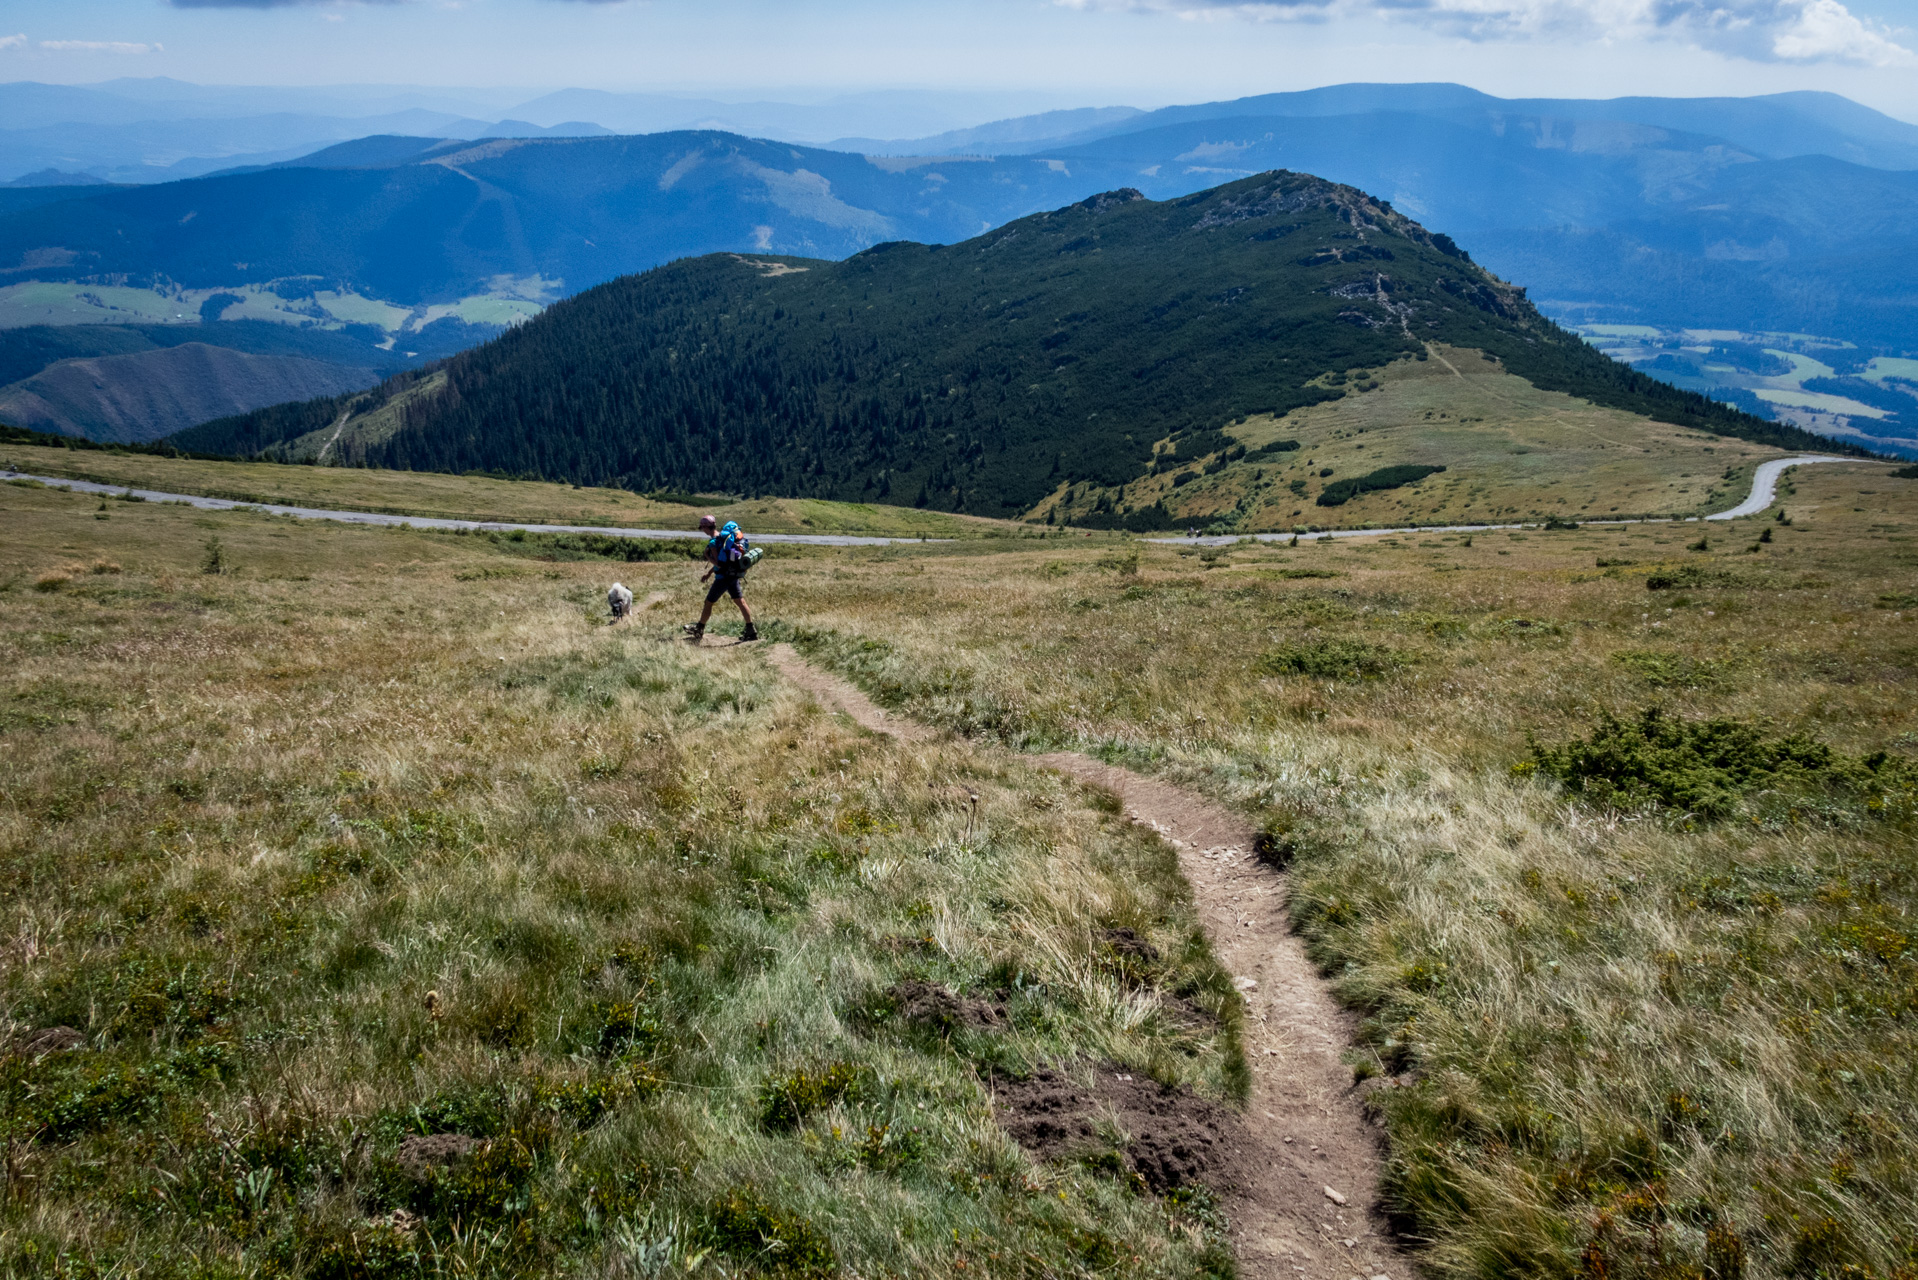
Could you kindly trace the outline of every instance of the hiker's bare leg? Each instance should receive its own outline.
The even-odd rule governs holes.
[[[709,601],[704,604],[698,625],[704,627],[710,618],[713,608],[713,602]]]
[[[752,625],[753,619],[750,611],[742,597],[734,601],[741,612],[744,622],[748,625]]]

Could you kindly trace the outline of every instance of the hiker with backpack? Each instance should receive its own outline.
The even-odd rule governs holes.
[[[696,643],[701,640],[715,604],[723,594],[731,596],[744,620],[741,642],[756,641],[758,637],[751,613],[743,597],[743,579],[747,571],[759,558],[761,553],[750,546],[750,541],[735,522],[729,520],[721,528],[712,514],[700,517],[699,529],[709,537],[703,557],[710,566],[700,581],[712,580],[699,621],[683,627],[689,638]]]

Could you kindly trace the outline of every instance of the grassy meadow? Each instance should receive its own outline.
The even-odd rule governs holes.
[[[793,621],[801,649],[857,679],[881,701],[978,737],[1032,748],[1067,743],[1202,787],[1257,814],[1295,877],[1294,918],[1341,995],[1366,1016],[1352,1067],[1389,1085],[1372,1094],[1390,1143],[1389,1195],[1435,1276],[1888,1277],[1918,1275],[1918,1034],[1914,754],[1918,754],[1918,484],[1862,463],[1795,471],[1776,511],[1737,522],[1253,545],[1229,549],[1031,550],[979,560],[883,550],[767,574],[761,612]]]
[[[694,607],[688,565],[549,559],[550,543],[321,526],[0,486],[4,905],[8,1188],[0,1255],[16,1272],[379,1275],[421,1270],[601,1274],[1198,1275],[1229,1267],[1204,1195],[1154,1199],[1086,1164],[1034,1165],[990,1122],[981,1081],[1042,1062],[1120,1061],[1223,1101],[1242,1089],[1237,996],[1208,956],[1170,853],[1091,796],[1021,764],[1017,751],[1065,745],[1196,785],[1254,814],[1292,875],[1294,921],[1362,1028],[1349,1059],[1384,1127],[1390,1202],[1429,1276],[1898,1279],[1918,1275],[1917,899],[1918,483],[1847,462],[1792,472],[1775,509],[1751,520],[1185,548],[1081,536],[845,550],[774,547],[751,581],[761,629],[953,737],[918,746],[866,735],[782,685],[752,650],[688,651],[663,639]],[[899,995],[908,982],[940,982],[1004,1018],[915,1023]],[[618,630],[594,625],[611,577],[672,597]],[[420,1169],[435,1132],[483,1139],[466,1163]],[[453,505],[471,480],[319,471],[369,486],[441,483]],[[1143,979],[1107,939],[1128,927],[1163,957]],[[76,1049],[36,1052],[56,1027],[78,1033]]]
[[[693,528],[699,514],[708,509],[759,532],[841,534],[942,538],[981,537],[1014,530],[1005,522],[902,507],[802,499],[720,500],[710,506],[658,501],[624,490],[417,472],[370,471],[358,468],[190,460],[103,451],[0,444],[0,463],[28,473],[242,501],[453,519],[654,528]]]
[[[1228,430],[1253,455],[1229,464],[1223,458],[1127,484],[1124,499],[1136,506],[1161,501],[1183,523],[1237,533],[1415,524],[1494,523],[1555,518],[1577,520],[1653,515],[1700,515],[1732,506],[1749,491],[1752,472],[1759,463],[1784,454],[1775,448],[1648,420],[1559,392],[1541,390],[1477,351],[1433,345],[1424,359],[1405,358],[1346,380],[1343,397],[1286,414],[1250,416]],[[1364,494],[1336,507],[1318,506],[1317,497],[1331,484],[1387,466],[1411,463],[1447,468],[1406,488]],[[1106,490],[1080,485],[1063,487],[1030,513],[1062,523],[1092,510]],[[1297,440],[1299,449],[1260,455],[1262,445]]]
[[[322,525],[89,497],[18,483],[0,486],[0,869],[0,1027],[1,1269],[6,1275],[379,1277],[420,1275],[1213,1275],[1231,1270],[1213,1200],[1191,1187],[1163,1199],[1137,1191],[1116,1157],[1035,1165],[992,1120],[986,1082],[1040,1065],[1119,1064],[1225,1104],[1244,1089],[1236,993],[1211,959],[1171,851],[1101,800],[989,744],[873,737],[785,684],[750,649],[693,651],[667,638],[694,599],[692,566],[540,560],[542,543]],[[603,588],[616,572],[643,597],[672,590],[678,604],[606,627]]]

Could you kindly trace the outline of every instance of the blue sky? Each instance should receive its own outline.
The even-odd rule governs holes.
[[[1010,90],[1024,108],[1115,103],[1151,106],[1358,80],[1451,80],[1503,95],[1572,96],[1744,94],[1803,88],[1834,90],[1911,121],[1918,117],[1918,0],[1292,0],[1252,4],[1223,0],[840,0],[806,4],[750,0],[7,0],[0,15],[0,79],[82,83],[120,76],[168,76],[204,83],[295,85],[386,83],[541,90],[568,86],[791,98],[875,87]]]

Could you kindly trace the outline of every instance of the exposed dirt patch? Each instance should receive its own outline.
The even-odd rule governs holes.
[[[73,1050],[83,1046],[87,1038],[83,1033],[72,1027],[62,1025],[34,1030],[26,1033],[16,1042],[15,1051],[23,1057],[35,1058],[53,1053]]]
[[[991,1082],[997,1120],[1020,1146],[1041,1160],[1093,1160],[1114,1156],[1153,1193],[1162,1195],[1181,1186],[1200,1184],[1223,1193],[1239,1182],[1237,1165],[1247,1146],[1244,1125],[1231,1110],[1182,1088],[1169,1088],[1146,1076],[1105,1065],[1093,1071],[1089,1082],[1046,1068],[1025,1079],[998,1077]]]
[[[994,1003],[978,997],[962,997],[942,985],[915,979],[897,983],[885,992],[898,1017],[906,1023],[948,1036],[962,1028],[989,1028],[1002,1026],[1006,1020],[1002,1009]]]
[[[1105,943],[1114,954],[1124,959],[1147,965],[1156,964],[1161,958],[1158,949],[1130,928],[1107,929],[1103,936]]]
[[[432,1169],[457,1164],[481,1145],[481,1140],[467,1135],[452,1133],[410,1136],[402,1140],[394,1161],[402,1170],[415,1177],[423,1177]]]

